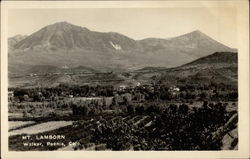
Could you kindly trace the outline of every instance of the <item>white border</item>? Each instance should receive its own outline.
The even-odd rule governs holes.
[[[141,158],[145,159],[150,158],[249,158],[249,15],[248,0],[242,0],[240,1],[91,1],[53,1],[55,2],[47,1],[42,2],[40,1],[8,1],[1,2],[1,142],[2,158],[24,158],[26,159],[31,158],[101,158],[106,159],[119,158]],[[171,8],[174,7],[237,7],[237,26],[238,30],[237,39],[239,46],[238,50],[239,56],[238,55],[239,63],[239,147],[238,145],[239,150],[235,151],[165,151],[161,152],[151,151],[118,151],[120,152],[102,151],[95,152],[89,151],[50,151],[16,152],[8,151],[8,134],[7,121],[8,117],[7,104],[7,83],[8,79],[7,74],[8,58],[7,33],[8,29],[7,16],[8,9],[13,8]]]

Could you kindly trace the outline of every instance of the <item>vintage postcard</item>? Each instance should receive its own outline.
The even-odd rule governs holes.
[[[240,1],[85,1],[57,1],[53,2],[45,1],[1,2],[1,138],[2,158],[9,158],[128,158],[206,158],[249,158],[249,32],[248,1]]]

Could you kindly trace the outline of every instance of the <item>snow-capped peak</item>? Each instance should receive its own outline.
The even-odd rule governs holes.
[[[120,45],[116,44],[114,44],[111,40],[110,42],[111,46],[115,49],[117,50],[121,50],[122,49]]]

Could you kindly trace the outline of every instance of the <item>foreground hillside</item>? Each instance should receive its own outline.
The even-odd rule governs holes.
[[[150,69],[145,69],[133,77],[139,81],[143,81],[145,82],[150,81],[168,83],[183,83],[181,84],[190,83],[194,83],[198,84],[205,83],[212,83],[210,82],[221,83],[237,86],[238,72],[238,68],[237,64],[238,62],[237,53],[231,52],[217,52],[213,54],[205,57],[203,57],[198,59],[194,61],[184,65],[174,68],[167,69],[159,68],[155,68],[154,70]]]

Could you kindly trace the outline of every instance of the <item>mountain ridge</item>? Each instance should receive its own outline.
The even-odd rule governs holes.
[[[94,46],[93,43],[98,43],[100,46],[99,50],[100,49],[104,49],[104,45],[108,45],[109,41],[112,41],[116,36],[125,41],[133,40],[129,38],[128,38],[121,34],[112,32],[107,33],[103,32],[90,31],[90,30],[84,27],[78,26],[65,22],[57,22],[59,23],[52,24],[44,27],[38,31],[32,34],[25,39],[25,41],[22,41],[14,45],[15,49],[25,49],[41,45],[45,47],[49,45],[55,46],[58,48],[68,49],[77,48],[82,48],[89,49],[90,45],[92,47],[96,47],[97,45]],[[110,45],[109,48],[112,48],[112,45]],[[105,42],[103,41],[106,40]]]
[[[227,63],[233,65],[237,65],[238,61],[237,62],[238,57],[237,56],[237,52],[216,52],[212,54],[204,57],[202,57],[189,63],[182,65],[181,67],[185,66],[201,64],[209,63],[210,64],[217,63],[221,62],[219,63]]]

